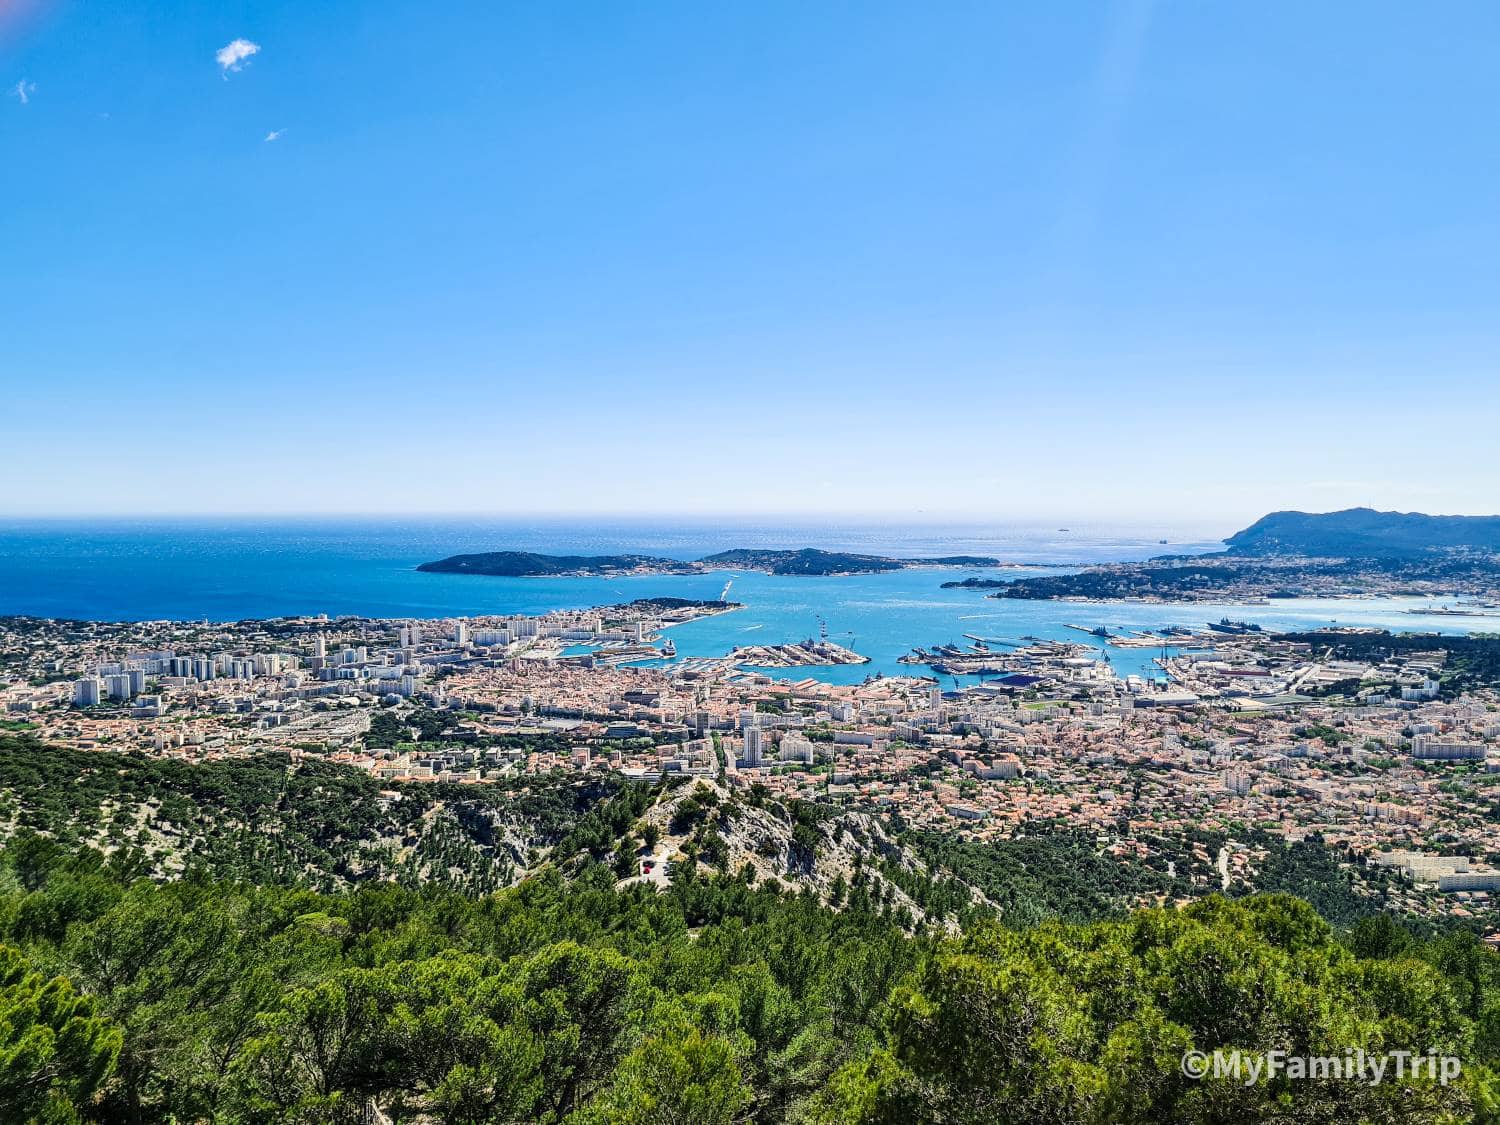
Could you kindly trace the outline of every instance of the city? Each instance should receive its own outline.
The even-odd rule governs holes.
[[[1047,4],[609,3],[0,0],[0,781],[0,1125],[1500,1125],[1500,461],[1500,220],[1500,5],[1051,3]]]
[[[672,625],[713,612],[732,612],[732,603],[666,604],[659,600],[583,612],[405,621],[315,617],[256,622],[103,624],[10,619],[0,623],[0,703],[12,724],[51,746],[202,761],[268,753],[327,760],[386,782],[493,783],[533,775],[608,773],[642,785],[692,778],[726,794],[748,790],[891,818],[902,825],[985,841],[1055,823],[1095,834],[1099,851],[1139,865],[1183,849],[1193,832],[1223,832],[1227,840],[1199,881],[1205,889],[1253,888],[1257,848],[1237,837],[1293,842],[1309,838],[1406,876],[1384,905],[1417,916],[1490,917],[1492,892],[1500,891],[1500,694],[1493,688],[1455,694],[1442,688],[1448,653],[1435,635],[1428,649],[1368,663],[1334,658],[1307,642],[1254,631],[1203,633],[1160,661],[1166,679],[1118,678],[1085,647],[1042,643],[1005,657],[1014,670],[955,692],[917,675],[835,685],[739,664],[741,655],[631,666],[669,650]],[[639,862],[655,867],[684,861],[669,839]],[[371,726],[396,735],[371,746]]]

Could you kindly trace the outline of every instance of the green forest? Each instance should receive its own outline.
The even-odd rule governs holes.
[[[1181,910],[1148,910],[1085,925],[1048,922],[1018,930],[980,922],[961,935],[912,934],[868,909],[831,910],[803,897],[726,878],[685,877],[668,892],[615,889],[613,876],[597,863],[570,881],[554,872],[493,895],[382,884],[335,895],[194,878],[163,883],[131,878],[127,864],[23,834],[0,857],[0,1121],[355,1122],[372,1106],[393,1122],[1154,1122],[1495,1120],[1500,1023],[1500,964],[1466,932],[1423,943],[1380,916],[1338,934],[1305,903],[1287,896],[1205,900]],[[1337,1054],[1347,1049],[1437,1051],[1465,1060],[1460,1081],[1243,1083],[1185,1078],[1177,1065],[1183,1050],[1222,1047]]]
[[[10,826],[0,857],[0,1122],[478,1123],[1041,1122],[1500,1122],[1500,959],[1468,931],[1416,930],[1341,891],[1321,893],[1319,908],[1288,894],[1204,898],[1180,908],[1126,909],[1130,900],[1182,889],[1162,872],[1103,866],[1081,837],[1064,833],[985,845],[907,834],[900,844],[929,866],[873,859],[822,902],[807,885],[685,862],[667,889],[618,883],[619,866],[658,792],[644,787],[533,785],[492,792],[428,787],[429,800],[396,799],[353,771],[259,759],[201,765],[66,751],[12,738],[0,751],[0,824]],[[1457,1056],[1464,1072],[1447,1086],[1427,1076],[1396,1081],[1188,1079],[1179,1066],[1184,1050],[1327,1055],[1402,1050]],[[507,861],[492,832],[523,809],[546,852],[514,886],[494,870]],[[1339,868],[1312,846],[1283,858],[1285,883],[1317,894]],[[435,857],[429,866],[358,861],[363,845],[390,837]],[[817,849],[826,812],[808,805],[784,810],[800,848]],[[422,823],[462,797],[458,835],[427,842]],[[706,833],[726,810],[684,800],[676,808]],[[926,912],[925,924],[890,900],[897,884]],[[135,810],[113,835],[113,812]]]

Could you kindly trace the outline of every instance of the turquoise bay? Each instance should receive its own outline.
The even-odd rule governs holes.
[[[724,589],[743,609],[677,627],[671,632],[680,657],[719,656],[737,645],[789,642],[816,635],[823,620],[831,638],[871,658],[870,664],[779,673],[842,682],[918,670],[897,662],[911,647],[964,642],[965,634],[1013,641],[1028,636],[1093,643],[1124,673],[1151,674],[1154,650],[1108,648],[1068,625],[1155,629],[1170,625],[1197,627],[1226,616],[1284,630],[1337,623],[1454,632],[1480,627],[1480,622],[1405,612],[1428,605],[1415,599],[1279,601],[1268,606],[1103,604],[1013,601],[987,598],[982,591],[940,588],[943,581],[982,573],[1011,579],[1021,573],[1053,573],[1094,562],[1217,549],[1214,533],[1203,529],[942,525],[938,524],[825,526],[813,524],[465,519],[359,520],[13,521],[0,524],[0,613],[98,620],[191,619],[230,620],[300,614],[424,617],[548,612],[660,596],[715,599]],[[778,548],[804,545],[905,556],[983,553],[1009,562],[1061,564],[1037,571],[915,570],[832,578],[792,578],[749,572],[622,578],[512,579],[419,573],[417,563],[462,551],[509,548],[562,553],[647,552],[689,558],[734,546]]]

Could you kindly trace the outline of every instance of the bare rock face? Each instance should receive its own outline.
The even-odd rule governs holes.
[[[880,870],[890,862],[923,877],[928,869],[891,839],[881,821],[856,811],[800,820],[794,810],[773,800],[757,804],[743,791],[706,778],[669,791],[639,819],[634,832],[641,839],[651,826],[659,840],[647,859],[653,860],[651,873],[624,879],[621,883],[654,882],[663,887],[682,874],[683,864],[694,863],[700,874],[735,873],[758,885],[776,882],[793,891],[811,890],[825,905],[841,906],[854,887],[862,885],[871,898],[897,911],[906,910],[917,924],[928,921],[922,909]]]

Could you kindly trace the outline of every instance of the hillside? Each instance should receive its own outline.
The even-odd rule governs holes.
[[[828,551],[810,548],[795,550],[734,549],[707,556],[700,560],[704,565],[717,568],[737,568],[763,571],[778,575],[823,576],[882,572],[918,566],[947,566],[956,567],[995,566],[999,562],[995,558],[976,556],[950,556],[915,559]]]
[[[554,869],[493,895],[372,885],[331,894],[230,882],[207,873],[167,883],[139,881],[95,853],[24,835],[0,850],[0,1121],[132,1121],[500,1123],[524,1121],[549,1125],[956,1123],[1035,1121],[1075,1125],[1267,1121],[1433,1123],[1467,1120],[1494,1098],[1499,1050],[1490,1028],[1500,1004],[1500,959],[1465,934],[1426,944],[1386,919],[1338,935],[1304,903],[1282,896],[1146,911],[1104,922],[1009,929],[983,924],[945,936],[903,931],[891,907],[857,885],[842,910],[739,876],[685,876],[665,892],[617,883],[596,863],[568,882]],[[1188,1079],[1178,1064],[1183,1052],[1305,1050],[1402,1050],[1460,1057],[1463,1071],[1449,1084],[1387,1074],[1387,1081]]]
[[[295,763],[282,753],[196,764],[150,757],[44,746],[27,737],[0,735],[0,841],[34,833],[68,848],[92,848],[130,874],[159,880],[213,874],[262,886],[302,886],[334,893],[376,883],[445,887],[471,894],[494,891],[553,869],[570,878],[602,864],[622,887],[643,881],[664,890],[685,875],[725,876],[792,889],[837,908],[859,889],[909,928],[938,928],[984,919],[1085,921],[1119,915],[1135,906],[1195,898],[1221,888],[1218,873],[1194,856],[1194,841],[1154,839],[1155,866],[1111,854],[1093,837],[1060,824],[1035,823],[1026,836],[985,843],[905,831],[898,822],[810,802],[775,802],[761,786],[731,789],[718,781],[681,779],[649,788],[600,774],[521,777],[478,785],[376,782],[361,772],[309,756]],[[1261,839],[1257,874],[1230,889],[1235,894],[1307,888],[1284,873],[1320,869],[1319,907],[1344,922],[1381,911],[1389,874],[1306,844],[1296,863],[1284,861],[1282,847]]]
[[[1226,539],[1226,552],[1193,557],[1163,556],[1139,562],[1099,564],[1071,574],[1023,578],[1008,582],[979,579],[963,584],[997,589],[990,597],[1005,599],[1060,599],[1178,601],[1252,600],[1363,595],[1409,596],[1464,595],[1488,598],[1500,595],[1500,517],[1434,516],[1354,509],[1329,513],[1277,512]]]
[[[525,871],[535,855],[562,840],[586,812],[608,798],[616,788],[599,783],[464,787],[446,785],[384,788],[361,772],[313,759],[294,764],[282,753],[198,765],[131,754],[99,753],[44,746],[24,737],[0,737],[0,837],[38,832],[69,846],[85,846],[129,860],[131,871],[158,879],[204,870],[262,885],[303,885],[332,890],[371,881],[396,880],[415,886],[432,881],[478,892],[510,884]]]
[[[1395,558],[1418,555],[1441,549],[1464,549],[1482,552],[1500,552],[1500,516],[1438,516],[1415,513],[1380,512],[1365,507],[1327,513],[1285,511],[1269,514],[1225,540],[1229,554],[1259,556],[1289,555],[1354,558]]]
[[[472,786],[420,783],[383,787],[358,771],[312,759],[294,763],[280,754],[201,764],[43,746],[25,737],[0,737],[0,840],[37,833],[68,847],[90,847],[136,874],[164,880],[207,871],[259,885],[306,886],[335,891],[375,882],[445,886],[475,894],[511,885],[550,867],[575,876],[591,863],[606,864],[623,884],[638,881],[639,859],[658,859],[656,886],[666,886],[665,865],[781,883],[837,906],[851,886],[867,884],[877,900],[905,914],[909,925],[926,922],[925,914],[884,870],[911,888],[931,880],[928,868],[893,841],[884,826],[866,815],[775,803],[756,792],[736,795],[712,780],[642,788],[611,778],[560,776]]]
[[[277,756],[197,764],[43,746],[25,737],[0,739],[0,1121],[157,1121],[595,1125],[1033,1121],[1070,1125],[1180,1121],[1465,1121],[1500,1085],[1500,959],[1462,930],[1428,940],[1379,912],[1378,889],[1321,844],[1253,840],[1261,886],[1297,885],[1341,928],[1285,894],[1129,911],[1199,893],[1223,838],[1197,837],[1151,866],[1117,859],[1092,836],[1052,825],[994,844],[907,833],[895,822],[696,779],[650,787],[562,774],[510,786],[380,785],[344,767]],[[1195,1083],[1180,1073],[1182,1050],[1288,1050],[1304,1044],[1451,1054],[1464,1060],[1458,1081]]]
[[[573,576],[601,576],[639,571],[657,573],[695,573],[700,569],[693,564],[668,558],[630,554],[599,556],[549,555],[515,550],[454,555],[444,559],[420,564],[416,569],[423,572],[467,574],[506,577]]]
[[[757,570],[778,575],[824,576],[883,572],[919,566],[981,567],[998,565],[996,558],[969,555],[914,559],[889,557],[806,548],[797,550],[732,549],[707,556],[697,562],[636,554],[601,556],[552,555],[515,551],[462,554],[418,565],[418,571],[512,577],[563,576],[604,576],[623,573],[691,574],[708,569],[734,569]]]

